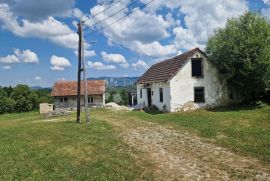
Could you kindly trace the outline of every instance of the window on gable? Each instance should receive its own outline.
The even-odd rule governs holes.
[[[163,88],[159,88],[160,103],[161,102],[163,102]]]
[[[140,98],[142,98],[142,89],[140,89]]]
[[[203,71],[202,58],[193,58],[192,60],[191,58],[192,68],[192,76],[195,77],[202,77],[203,75]]]
[[[88,103],[94,103],[94,97],[88,97]]]
[[[197,103],[204,103],[205,101],[205,94],[204,87],[195,87],[194,90],[194,102]]]

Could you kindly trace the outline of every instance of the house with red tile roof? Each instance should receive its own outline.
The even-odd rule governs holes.
[[[137,98],[138,104],[142,104],[148,107],[155,106],[159,109],[165,111],[174,112],[182,110],[188,110],[206,107],[212,107],[228,103],[229,99],[227,85],[226,87],[226,82],[221,79],[217,69],[209,62],[205,53],[198,48],[194,49],[172,58],[152,65],[137,81]]]
[[[68,108],[72,109],[77,108],[77,82],[75,81],[56,81],[52,89],[51,96],[55,97],[54,98],[55,109],[64,109]],[[105,80],[88,80],[87,83],[88,100],[85,101],[88,101],[89,106],[103,106],[105,103],[105,92],[106,88],[105,84]],[[84,106],[85,97],[84,96],[85,89],[85,85],[83,81],[81,83],[81,106]]]

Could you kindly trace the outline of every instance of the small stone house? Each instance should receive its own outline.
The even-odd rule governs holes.
[[[220,79],[217,69],[209,62],[206,55],[198,48],[196,48],[187,52],[170,59],[152,65],[137,81],[137,98],[138,104],[143,104],[147,107],[154,105],[159,109],[164,111],[173,112],[184,110],[196,109],[204,107],[212,107],[228,103],[228,93],[226,83]]]
[[[54,98],[54,101],[55,109],[76,109],[77,107],[77,82],[75,81],[57,81],[54,85],[52,89],[51,96],[55,97]],[[104,105],[105,103],[105,81],[103,80],[88,80],[87,83],[88,100],[88,105],[91,106],[96,106],[100,107]],[[85,102],[84,90],[85,86],[83,80],[81,83],[81,106],[84,106]]]

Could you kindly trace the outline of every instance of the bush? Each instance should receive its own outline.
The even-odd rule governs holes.
[[[212,37],[210,37],[207,45],[206,52],[209,57],[209,59],[217,68],[222,76],[223,79],[226,80],[231,91],[236,93],[237,97],[246,102],[255,102],[263,97],[262,96],[270,86],[270,25],[269,21],[259,15],[249,12],[237,18],[233,18],[228,21],[225,28],[216,30]]]
[[[36,90],[34,91],[30,89],[27,85],[22,85],[20,84],[13,88],[11,87],[7,87],[1,88],[0,86],[0,114],[6,113],[19,112],[26,112],[34,110],[39,108],[39,103],[50,103],[54,101],[50,95],[50,90],[46,89],[47,90]]]

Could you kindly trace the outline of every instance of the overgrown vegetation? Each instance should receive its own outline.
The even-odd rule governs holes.
[[[39,103],[51,103],[52,99],[50,95],[50,90],[45,89],[43,90],[32,90],[26,85],[25,85],[20,84],[15,87],[6,87],[0,88],[0,114],[6,113],[19,112],[27,112],[32,111],[38,109]]]
[[[262,98],[270,87],[270,22],[265,18],[257,14],[248,12],[237,18],[233,18],[228,20],[225,28],[218,29],[213,36],[209,38],[206,50],[211,62],[217,67],[224,80],[226,80],[231,91],[235,95],[241,100],[250,103],[262,99]]]

